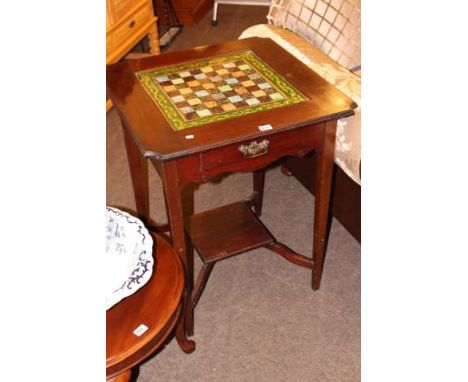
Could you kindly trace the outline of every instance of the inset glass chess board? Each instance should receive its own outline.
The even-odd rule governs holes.
[[[251,51],[245,51],[237,54],[198,61],[180,65],[143,71],[136,73],[137,78],[156,104],[172,127],[176,131],[207,124],[261,111],[273,109],[305,101],[308,99]]]

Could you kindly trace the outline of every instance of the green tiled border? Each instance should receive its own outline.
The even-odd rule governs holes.
[[[137,78],[164,115],[174,130],[178,131],[193,127],[199,126],[218,121],[230,119],[236,117],[261,111],[268,110],[305,101],[308,99],[303,95],[270,67],[261,59],[251,51],[244,51],[234,55],[212,58],[180,65],[142,71],[136,73]],[[286,98],[281,100],[253,106],[209,116],[190,121],[186,121],[178,109],[157,83],[154,81],[154,77],[170,74],[176,72],[229,62],[236,60],[244,60],[254,68],[262,76],[278,89]]]

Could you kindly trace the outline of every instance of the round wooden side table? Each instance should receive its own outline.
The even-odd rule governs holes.
[[[141,362],[161,346],[176,325],[183,307],[182,301],[185,279],[184,270],[180,260],[168,242],[160,236],[152,234],[155,243],[153,256],[156,256],[156,265],[151,278],[145,286],[110,309],[106,313],[106,381],[125,382],[130,379],[131,368]],[[184,339],[177,338],[179,345]]]

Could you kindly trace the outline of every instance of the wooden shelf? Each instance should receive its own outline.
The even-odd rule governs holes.
[[[248,251],[261,247],[267,244],[275,242],[275,240],[262,223],[256,216],[251,209],[247,207],[244,203],[238,202],[191,216],[190,218],[186,220],[185,229],[190,238],[193,245],[199,254],[204,264],[208,264]]]

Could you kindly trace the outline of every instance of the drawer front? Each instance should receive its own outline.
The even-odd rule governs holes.
[[[226,171],[248,171],[262,167],[284,156],[302,156],[319,145],[322,129],[317,126],[313,128],[306,128],[245,141],[240,143],[219,149],[206,152],[200,155],[200,168],[202,172],[213,173],[218,173]]]
[[[207,181],[211,178],[223,173],[248,172],[259,170],[284,157],[291,156],[303,156],[314,149],[321,147],[323,142],[325,123],[319,123],[315,125],[296,129],[291,131],[249,140],[220,148],[176,159],[180,191],[189,183],[199,184]],[[156,167],[160,173],[159,162],[154,160]]]
[[[138,35],[142,32],[141,28],[145,26],[153,17],[152,10],[149,4],[145,3],[141,8],[121,21],[117,22],[114,27],[109,30],[107,34],[106,44],[106,49],[107,53],[119,48],[137,35]]]
[[[144,4],[148,5],[148,0],[139,1],[129,0],[112,0],[110,1],[112,12],[115,22],[117,22],[123,18],[125,18],[128,14],[133,13],[134,10],[141,7]]]

